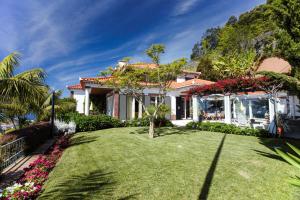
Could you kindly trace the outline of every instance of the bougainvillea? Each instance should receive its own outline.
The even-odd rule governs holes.
[[[35,199],[39,194],[42,188],[43,183],[46,181],[50,172],[55,166],[55,165],[62,154],[63,150],[68,146],[69,142],[69,136],[64,136],[59,139],[56,142],[49,150],[46,154],[38,157],[34,162],[30,163],[29,167],[24,169],[24,173],[16,183],[12,186],[4,189],[1,194],[1,199],[6,200],[17,200],[21,199],[24,200]]]
[[[261,77],[259,78],[245,78],[229,79],[217,81],[216,83],[208,85],[199,86],[191,89],[187,92],[188,96],[193,95],[201,95],[220,94],[227,94],[243,92],[253,92],[258,90],[262,90],[262,88],[267,86],[269,83],[269,79],[266,77]]]

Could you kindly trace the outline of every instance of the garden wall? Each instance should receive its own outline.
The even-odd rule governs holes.
[[[42,144],[51,137],[51,126],[49,122],[39,122],[41,123],[34,124],[22,129],[16,130],[11,132],[4,135],[0,138],[0,145],[3,145],[13,141],[19,138],[25,137],[25,148],[26,152],[30,152],[35,150],[38,146]]]

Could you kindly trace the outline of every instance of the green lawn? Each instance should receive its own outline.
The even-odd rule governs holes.
[[[45,190],[39,199],[173,199],[187,200],[194,199],[236,199],[265,199],[281,199],[285,200],[292,199],[298,199],[300,191],[287,183],[288,177],[296,175],[299,171],[280,159],[273,151],[271,147],[280,145],[278,140],[234,135],[226,135],[219,133],[214,133],[166,128],[159,131],[163,136],[153,139],[148,139],[146,132],[143,128],[120,128],[118,129],[110,129],[93,132],[76,134],[72,139],[73,145],[66,150],[57,166],[50,175],[49,179],[45,186]]]

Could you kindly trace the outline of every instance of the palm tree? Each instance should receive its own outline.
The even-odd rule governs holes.
[[[35,105],[42,100],[44,96],[48,89],[44,82],[45,76],[43,69],[37,68],[25,71],[15,75],[16,68],[19,67],[20,61],[20,54],[17,52],[13,52],[2,60],[0,63],[0,120],[5,120],[9,119],[14,123],[14,118],[18,118],[23,117],[33,111],[34,111]]]
[[[76,100],[71,98],[61,98],[62,92],[61,90],[57,90],[54,94],[55,108],[56,117],[60,117],[57,115],[62,115],[68,113],[77,111],[76,110]],[[40,120],[47,120],[49,119],[51,115],[52,103],[52,99],[53,93],[51,92],[52,93],[47,93],[47,95],[45,95],[43,101],[39,102],[42,104],[38,105],[38,106],[40,109],[38,113],[37,114],[37,119]]]
[[[37,68],[25,71],[15,75],[16,68],[19,67],[20,62],[20,54],[17,52],[13,52],[4,58],[0,63],[0,101],[7,101],[12,98],[18,98],[21,102],[25,102],[29,100],[36,100],[41,97],[41,93],[45,88],[45,82],[44,84],[45,74],[42,68]]]

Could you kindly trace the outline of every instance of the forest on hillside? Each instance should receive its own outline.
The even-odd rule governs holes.
[[[197,71],[201,71],[203,79],[215,81],[220,79],[241,77],[251,75],[260,61],[266,57],[275,56],[283,58],[290,62],[292,66],[292,75],[300,79],[300,0],[268,0],[266,4],[261,5],[248,12],[241,14],[239,17],[231,16],[223,27],[213,27],[205,31],[202,37],[194,46],[192,50],[191,58],[196,64]]]

